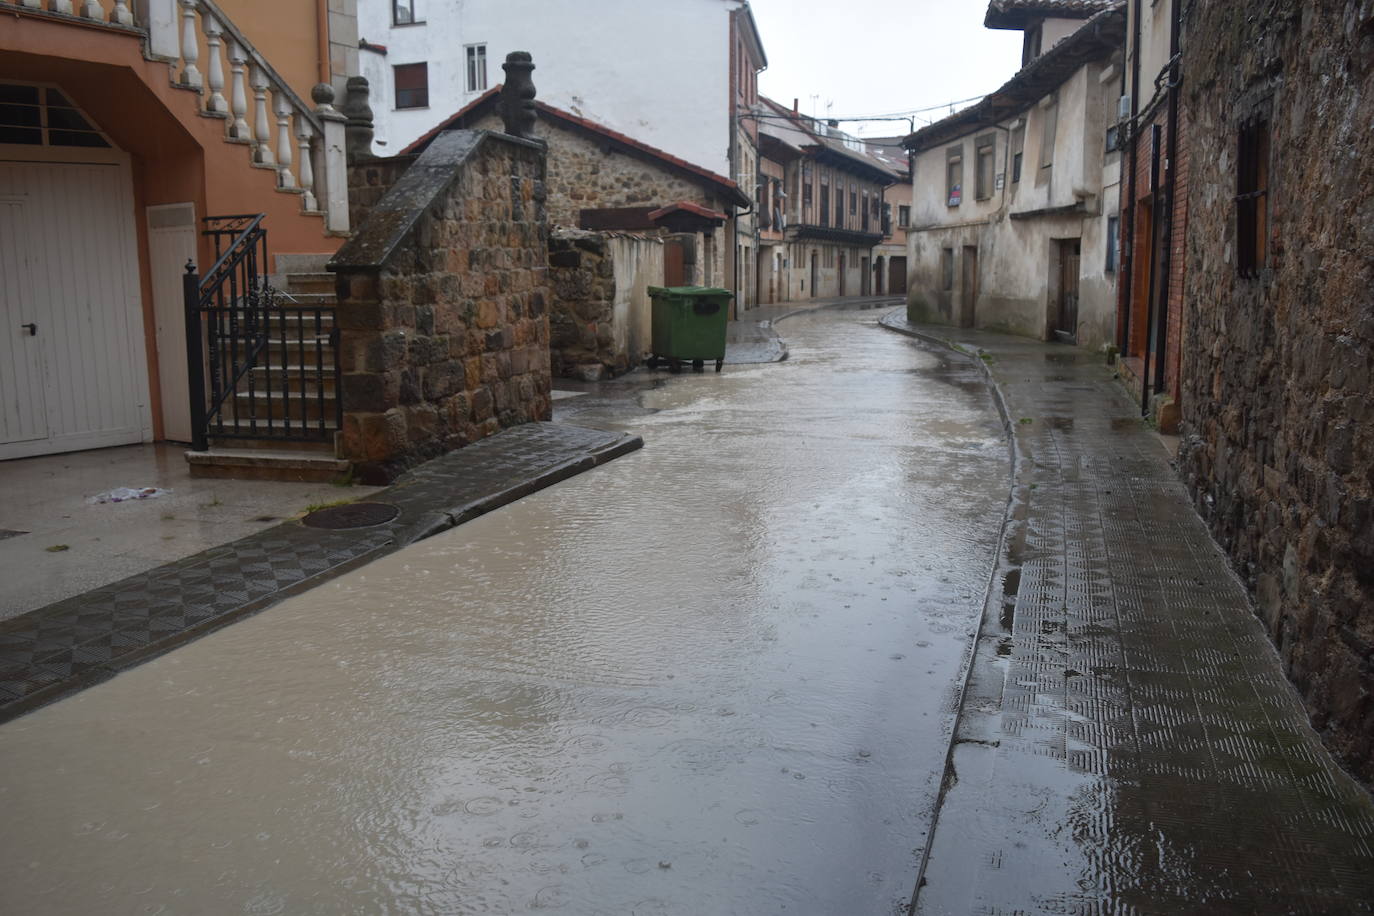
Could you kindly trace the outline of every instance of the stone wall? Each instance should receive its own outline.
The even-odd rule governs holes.
[[[651,305],[646,288],[663,283],[663,244],[660,239],[633,235],[561,229],[553,231],[549,244],[550,283],[553,294],[550,322],[551,367],[554,375],[592,380],[621,374],[638,364],[650,347]]]
[[[1194,5],[1186,29],[1184,85],[1190,117],[1191,164],[1184,329],[1181,472],[1195,495],[1197,506],[1248,585],[1290,676],[1330,746],[1365,784],[1374,783],[1374,403],[1374,85],[1374,1],[1344,0],[1318,4],[1281,0],[1241,4],[1205,0]],[[1266,115],[1270,124],[1268,262],[1255,278],[1238,276],[1235,253],[1238,131],[1243,120]]]
[[[439,137],[393,184],[330,265],[337,277],[344,419],[341,452],[366,482],[389,481],[410,466],[513,425],[551,417],[546,223],[543,210],[544,153],[539,145],[488,132],[454,131]]]
[[[356,229],[362,227],[368,215],[381,199],[410,167],[418,157],[412,155],[372,159],[349,163],[347,173],[350,225]]]

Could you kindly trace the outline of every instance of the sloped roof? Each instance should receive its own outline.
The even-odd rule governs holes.
[[[1116,0],[990,0],[984,23],[986,28],[1019,30],[1025,28],[1031,20],[1044,18],[1067,18],[1086,19],[1112,7]]]
[[[981,127],[996,123],[1027,109],[1062,84],[1084,65],[1108,57],[1121,48],[1126,33],[1125,0],[1114,0],[1110,8],[1095,15],[1074,33],[1032,61],[1001,87],[976,104],[910,134],[902,142],[913,154],[963,136]]]
[[[710,186],[730,203],[742,207],[750,206],[750,200],[734,181],[607,127],[543,102],[536,99],[534,103],[541,119],[562,127],[577,130],[611,142],[623,151],[682,175]],[[454,114],[444,120],[402,150],[400,156],[422,152],[441,132],[468,127],[494,110],[503,84],[497,84]]]
[[[760,118],[760,132],[770,137],[801,154],[810,154],[821,160],[862,173],[873,179],[891,184],[897,179],[905,177],[904,166],[892,166],[884,158],[849,148],[842,139],[828,135],[817,121],[788,109],[765,97],[760,97],[766,108],[772,109],[767,118]]]

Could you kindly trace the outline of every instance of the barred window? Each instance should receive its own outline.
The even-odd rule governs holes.
[[[1270,138],[1268,120],[1254,119],[1240,126],[1238,141],[1236,212],[1237,216],[1237,269],[1242,277],[1255,277],[1267,264],[1268,175]]]

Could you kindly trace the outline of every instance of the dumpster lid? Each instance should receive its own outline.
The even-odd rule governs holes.
[[[727,289],[694,286],[664,287],[650,286],[647,290],[650,296],[692,296],[696,297],[719,296],[733,297],[733,292]]]

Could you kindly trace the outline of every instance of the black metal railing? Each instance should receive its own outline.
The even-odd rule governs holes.
[[[262,214],[205,218],[204,234],[212,239],[216,261],[202,277],[189,262],[184,280],[186,336],[193,450],[204,451],[210,438],[287,441],[327,441],[341,425],[337,336],[333,305],[299,303],[271,286],[267,274],[267,243]]]

